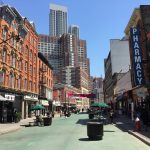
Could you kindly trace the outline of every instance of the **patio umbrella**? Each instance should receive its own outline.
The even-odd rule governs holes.
[[[109,107],[106,103],[102,102],[98,102],[94,103],[90,106],[95,107],[106,107],[104,108]]]
[[[38,110],[45,109],[45,107],[41,105],[35,105],[37,106],[33,106],[32,105],[31,110]]]

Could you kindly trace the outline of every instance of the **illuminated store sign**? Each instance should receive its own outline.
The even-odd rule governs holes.
[[[130,29],[131,36],[132,48],[132,57],[134,72],[134,80],[135,86],[139,85],[144,84],[144,77],[143,73],[142,60],[142,53],[140,45],[140,33],[138,28],[136,27],[134,27]]]

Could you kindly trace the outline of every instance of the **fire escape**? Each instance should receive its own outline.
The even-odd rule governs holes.
[[[39,98],[44,99],[46,99],[46,74],[47,70],[46,69],[46,65],[42,64],[42,66],[40,67],[40,71],[39,75],[40,73],[39,78]]]

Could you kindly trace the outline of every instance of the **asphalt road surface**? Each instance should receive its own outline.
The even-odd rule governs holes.
[[[17,131],[3,135],[0,136],[0,150],[149,150],[150,148],[150,147],[145,144],[139,140],[135,137],[121,130],[114,125],[110,124],[108,125],[104,125],[104,133],[103,140],[95,141],[90,141],[87,136],[87,128],[86,123],[88,120],[88,115],[86,114],[75,114],[68,118],[60,117],[62,118],[54,118],[51,126],[37,127],[27,127]]]

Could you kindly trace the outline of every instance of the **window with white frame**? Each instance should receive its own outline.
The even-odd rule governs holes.
[[[24,89],[28,90],[27,89],[27,79],[24,79]]]
[[[18,89],[21,89],[21,77],[19,77],[18,80]]]
[[[0,70],[0,86],[4,85],[5,79],[5,71],[4,70]]]
[[[2,61],[5,62],[6,62],[6,51],[7,50],[3,49],[2,56]]]
[[[4,27],[3,32],[3,40],[5,41],[7,38],[7,31]]]
[[[16,55],[14,54],[12,54],[12,65],[15,69],[16,63]]]
[[[25,62],[25,70],[27,73],[28,66],[28,62]]]
[[[9,78],[9,87],[14,88],[15,86],[15,78],[14,73],[10,73]]]

